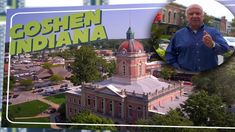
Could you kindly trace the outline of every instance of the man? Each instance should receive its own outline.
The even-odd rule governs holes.
[[[227,43],[223,38],[221,34],[215,29],[211,27],[204,25],[203,21],[204,17],[204,13],[202,7],[196,4],[194,4],[189,6],[186,10],[186,15],[188,23],[186,27],[179,30],[175,33],[169,45],[166,50],[166,59],[167,63],[173,66],[178,69],[182,69],[188,71],[198,72],[208,70],[214,68],[218,65],[218,58],[217,56],[226,52],[230,49]]]

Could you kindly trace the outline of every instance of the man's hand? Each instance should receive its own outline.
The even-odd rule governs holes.
[[[207,47],[212,48],[214,47],[214,42],[212,38],[209,33],[208,34],[205,30],[204,33],[203,38],[203,42]]]

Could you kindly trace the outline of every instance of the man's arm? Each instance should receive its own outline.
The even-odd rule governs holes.
[[[178,69],[180,69],[180,67],[177,60],[179,52],[178,54],[178,52],[175,46],[175,37],[174,35],[170,42],[166,50],[165,58],[167,63],[168,64],[169,64]]]
[[[215,43],[215,46],[213,47],[214,51],[218,54],[222,54],[229,51],[229,46],[226,41],[221,34],[217,31],[216,31],[213,38]]]
[[[222,54],[228,51],[229,49],[229,47],[227,43],[222,36],[217,30],[214,30],[213,33],[212,37],[207,31],[204,31],[203,42],[208,48],[213,48],[213,50],[214,50],[216,54]]]

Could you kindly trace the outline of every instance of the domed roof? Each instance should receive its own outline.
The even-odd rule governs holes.
[[[134,39],[134,33],[132,32],[130,26],[126,34],[127,38],[125,39],[128,39],[121,43],[121,44],[118,49],[118,52],[122,52],[124,50],[128,52],[134,52],[143,53],[144,51],[143,45],[138,41]]]
[[[131,40],[126,40],[123,42],[121,44],[118,49],[118,52],[120,52],[125,49],[127,52],[142,52],[140,53],[144,52],[144,49],[142,45],[139,41],[133,39]]]

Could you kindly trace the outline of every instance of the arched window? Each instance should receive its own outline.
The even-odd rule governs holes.
[[[166,22],[166,10],[162,10],[162,22]]]
[[[122,65],[123,71],[123,76],[127,75],[126,74],[126,64],[123,60],[123,67]]]
[[[133,111],[132,110],[132,106],[130,104],[128,107],[128,117],[132,117]]]
[[[175,11],[173,16],[174,18],[174,24],[177,24],[177,13]]]
[[[168,23],[171,23],[171,11],[169,11],[168,14]]]
[[[139,76],[143,75],[142,74],[142,62],[140,60],[139,67]]]
[[[111,100],[110,103],[110,110],[112,113],[113,108],[112,110],[113,104]]]
[[[138,106],[137,111],[137,117],[140,118],[141,118],[143,114],[142,115],[143,112],[140,106],[139,108]]]

